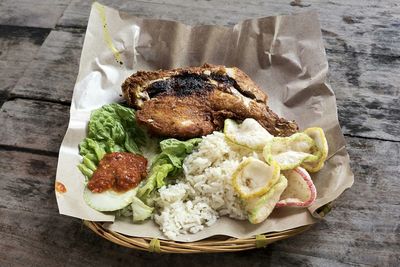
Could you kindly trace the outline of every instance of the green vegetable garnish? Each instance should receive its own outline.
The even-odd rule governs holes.
[[[133,221],[136,222],[140,222],[145,220],[150,217],[154,209],[154,208],[148,206],[139,199],[140,198],[134,197],[131,204],[132,210]]]
[[[111,189],[101,193],[93,193],[86,187],[85,189],[84,198],[88,205],[99,211],[116,211],[116,215],[123,215],[132,214],[134,222],[142,221],[151,216],[154,209],[147,204],[152,203],[155,190],[165,185],[167,176],[175,176],[181,171],[184,158],[201,142],[201,138],[193,139],[185,141],[180,141],[176,139],[167,139],[160,142],[158,147],[158,140],[149,138],[143,130],[137,126],[136,121],[135,111],[131,109],[118,104],[108,104],[92,112],[88,126],[88,133],[86,138],[80,143],[79,148],[80,153],[83,157],[82,163],[78,165],[79,170],[84,174],[87,180],[91,178],[98,164],[105,154],[115,152],[128,152],[138,154],[144,154],[152,163],[148,178],[142,182],[140,187],[135,188],[122,193],[115,192]]]
[[[141,154],[140,146],[145,145],[146,141],[146,136],[144,131],[137,126],[135,112],[134,110],[115,103],[113,104],[106,105],[92,112],[88,126],[88,133],[86,138],[79,144],[80,153],[83,157],[83,163],[77,166],[85,176],[90,179],[98,163],[106,153],[117,152],[129,152],[139,154]]]
[[[139,198],[145,199],[155,190],[165,185],[165,178],[168,176],[173,176],[179,173],[182,169],[183,161],[187,155],[191,153],[193,150],[202,140],[201,138],[196,138],[185,141],[180,141],[176,139],[167,139],[160,142],[161,153],[157,155],[152,164],[149,177],[148,177],[144,186],[139,189],[138,194]]]

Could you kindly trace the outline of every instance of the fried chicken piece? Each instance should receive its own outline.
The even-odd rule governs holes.
[[[137,116],[139,123],[145,124],[150,130],[154,134],[161,136],[167,136],[179,138],[188,138],[210,134],[215,129],[210,112],[209,108],[202,103],[201,100],[194,97],[177,97],[167,95],[161,98],[155,98],[150,101],[144,102],[142,109],[138,111]]]
[[[140,71],[127,78],[122,86],[123,94],[129,105],[137,109],[137,121],[148,128],[151,133],[159,136],[172,137],[184,139],[206,135],[222,128],[225,119],[229,118],[240,120],[247,118],[254,118],[274,136],[289,136],[298,130],[297,123],[278,117],[267,105],[267,95],[243,72],[237,68],[230,68],[205,64],[201,67],[195,67],[156,71],[152,72]]]

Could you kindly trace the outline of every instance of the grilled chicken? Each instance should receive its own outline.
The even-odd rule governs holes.
[[[243,72],[239,69],[205,64],[201,67],[182,68],[170,70],[162,70],[150,72],[140,71],[127,78],[122,86],[123,94],[129,105],[137,109],[137,121],[148,128],[151,133],[156,135],[186,139],[206,135],[222,128],[225,119],[229,118],[239,120],[247,118],[254,118],[274,136],[289,136],[298,130],[297,123],[278,117],[267,105],[267,95]]]

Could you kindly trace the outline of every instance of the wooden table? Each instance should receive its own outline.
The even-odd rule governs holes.
[[[355,185],[334,202],[333,211],[322,221],[307,232],[293,238],[273,244],[264,249],[232,254],[184,255],[162,255],[139,252],[120,247],[98,237],[85,227],[80,220],[59,215],[54,194],[54,184],[58,151],[69,117],[69,107],[91,3],[83,0],[64,1],[60,0],[1,0],[0,5],[0,258],[0,266],[153,266],[225,266],[282,266],[319,265],[323,266],[366,265],[399,266],[400,262],[400,85],[400,5],[398,1],[309,1],[298,4],[279,0],[264,1],[260,0],[243,1],[239,0],[186,0],[100,1],[105,4],[143,17],[179,20],[191,24],[211,24],[232,25],[243,19],[305,11],[316,8],[319,12],[330,69],[330,82],[336,94],[340,121],[345,135],[355,177]]]

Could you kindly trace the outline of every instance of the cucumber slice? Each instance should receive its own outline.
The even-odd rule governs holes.
[[[310,162],[318,160],[318,156],[312,154],[312,150],[315,146],[314,142],[307,134],[301,133],[296,133],[289,137],[275,137],[268,142],[267,143],[263,150],[263,155],[266,161],[270,163],[271,159],[276,161],[280,167],[281,170],[287,170],[292,169],[298,166],[303,162]]]
[[[246,206],[245,206],[248,213],[248,218],[249,222],[253,224],[257,224],[262,222],[270,215],[279,199],[282,193],[286,188],[288,183],[286,178],[282,174],[277,183],[264,195],[259,198],[253,199],[247,202]]]
[[[284,174],[288,181],[288,186],[282,194],[279,201],[276,206],[279,207],[291,206],[292,207],[307,207],[311,205],[315,201],[317,194],[316,189],[310,176],[306,170],[300,167],[298,167],[292,170],[284,171]]]
[[[136,195],[138,187],[132,189],[122,193],[117,192],[113,190],[107,190],[103,192],[99,193],[94,193],[90,191],[86,186],[84,192],[84,199],[87,204],[94,209],[100,211],[113,211],[121,209],[132,203],[133,199]]]
[[[265,194],[271,187],[279,179],[280,173],[280,169],[277,163],[273,160],[269,165],[264,162],[254,158],[248,158],[241,162],[238,167],[235,171],[232,176],[232,184],[236,192],[239,194],[240,198],[245,199],[253,198]]]
[[[328,146],[326,138],[324,132],[321,128],[317,127],[313,127],[305,130],[304,133],[308,135],[311,139],[313,139],[315,145],[314,150],[315,150],[313,154],[318,158],[317,160],[304,162],[300,165],[303,167],[307,170],[311,172],[316,172],[320,170],[324,165],[324,163],[328,155]]]
[[[225,120],[224,127],[224,133],[226,138],[230,141],[234,143],[251,149],[258,150],[262,150],[265,145],[269,140],[274,137],[254,119],[250,118],[246,118],[240,125],[233,120],[229,119]]]

